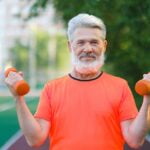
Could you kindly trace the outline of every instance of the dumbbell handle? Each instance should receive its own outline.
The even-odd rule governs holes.
[[[143,79],[144,80],[139,80],[135,85],[135,90],[138,94],[142,96],[146,95],[150,95],[150,81],[145,80]]]
[[[17,82],[16,82],[13,87],[17,94],[20,96],[26,95],[29,91],[30,90],[30,86],[28,84],[25,80],[21,80]],[[7,77],[8,76],[10,72],[18,72],[16,68],[8,68],[5,72],[5,77]]]

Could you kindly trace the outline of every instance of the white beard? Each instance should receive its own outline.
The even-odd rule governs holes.
[[[72,50],[71,57],[71,62],[73,66],[76,70],[78,72],[82,74],[89,74],[98,72],[98,71],[103,65],[105,60],[105,56],[103,51],[101,54],[101,55],[96,58],[97,59],[91,62],[81,61],[80,61],[78,57],[77,57],[73,51]]]

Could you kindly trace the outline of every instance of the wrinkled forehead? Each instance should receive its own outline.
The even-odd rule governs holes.
[[[96,39],[94,40],[98,39],[97,40],[102,38],[102,33],[100,29],[98,28],[94,28],[84,27],[80,27],[76,29],[75,30],[72,35],[72,40],[83,39]]]

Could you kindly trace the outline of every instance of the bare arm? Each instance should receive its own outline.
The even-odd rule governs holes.
[[[145,95],[143,98],[143,103],[138,114],[136,118],[131,120],[128,120],[121,122],[121,126],[124,137],[126,141],[131,147],[136,148],[140,146],[144,143],[145,136],[150,128],[150,95]],[[150,80],[150,73],[146,74],[144,76],[145,81],[146,80]]]
[[[144,96],[143,103],[139,112],[136,118],[131,120],[128,120],[121,122],[121,126],[123,134],[124,137],[126,141],[131,147],[136,148],[140,146],[144,143],[145,136],[148,131],[150,128],[150,96]]]
[[[41,119],[35,119],[34,117],[29,110],[25,102],[22,97],[22,99],[20,100],[16,100],[16,109],[20,126],[25,137],[28,144],[33,147],[38,146],[39,146],[44,142],[48,135],[50,127],[50,123],[48,121]]]
[[[22,79],[22,77],[17,73],[12,72],[12,73],[9,74],[5,81],[7,84],[11,92],[15,99],[16,105],[16,109],[19,122],[21,128],[29,145],[34,147],[35,146],[39,146],[44,142],[48,135],[50,127],[50,122],[47,121],[42,119],[35,119],[34,117],[27,106],[23,96],[18,96],[16,92],[14,91],[13,86],[17,81]]]

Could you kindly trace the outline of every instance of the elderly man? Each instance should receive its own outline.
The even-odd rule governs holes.
[[[150,95],[145,95],[143,99],[143,103],[139,112],[137,110],[134,99],[127,83],[124,79],[119,78],[102,71],[101,68],[104,63],[104,55],[107,46],[105,25],[101,19],[88,14],[79,14],[70,20],[68,26],[68,44],[72,59],[72,70],[68,75],[48,82],[42,90],[38,107],[34,117],[29,110],[25,102],[23,97],[18,96],[13,90],[12,86],[16,81],[20,79],[20,75],[12,72],[6,79],[6,81],[16,99],[16,108],[20,126],[24,134],[27,141],[30,146],[40,146],[49,135],[50,139],[50,150],[123,150],[124,142],[127,142],[131,147],[136,148],[143,144],[145,135],[150,127]],[[150,74],[145,74],[145,79],[150,80]]]

